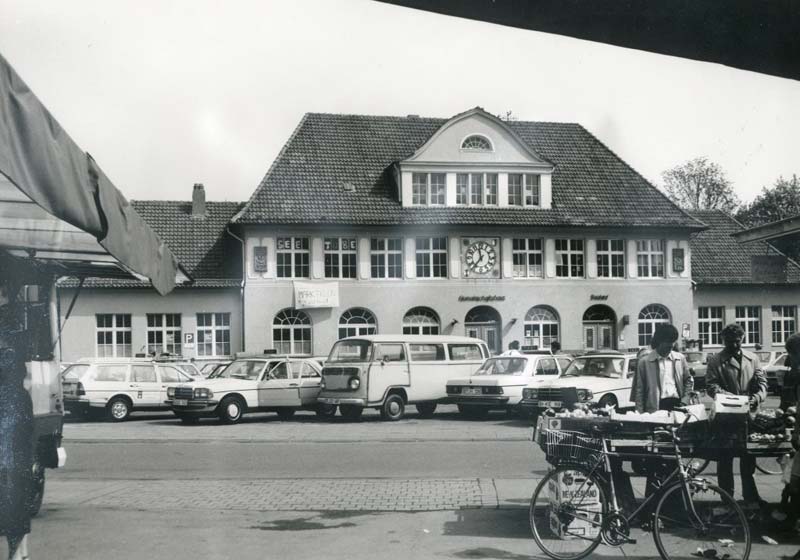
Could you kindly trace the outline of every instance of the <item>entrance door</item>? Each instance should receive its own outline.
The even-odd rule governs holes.
[[[615,332],[616,316],[613,310],[609,307],[605,305],[595,305],[588,308],[584,314],[583,319],[583,342],[585,350],[616,349],[616,337]]]
[[[497,354],[502,352],[499,339],[499,327],[495,324],[478,325],[474,324],[466,326],[466,336],[480,339],[485,341],[491,352]]]

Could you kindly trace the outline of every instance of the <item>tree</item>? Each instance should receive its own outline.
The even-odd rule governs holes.
[[[736,215],[737,219],[750,227],[781,220],[793,216],[800,215],[800,179],[794,174],[790,180],[779,177],[772,188],[763,187],[761,193],[749,204],[743,206]]]
[[[691,210],[722,210],[732,214],[741,202],[733,189],[732,185],[719,165],[713,162],[709,162],[706,157],[699,157],[680,165],[676,166],[662,174],[664,182],[664,189],[671,200],[683,208]]]

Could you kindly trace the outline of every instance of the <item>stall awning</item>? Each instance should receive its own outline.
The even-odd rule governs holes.
[[[147,278],[162,295],[172,290],[179,272],[177,259],[108,179],[93,159],[79,148],[0,54],[0,247],[13,255],[48,260],[86,275],[113,276],[125,274]]]

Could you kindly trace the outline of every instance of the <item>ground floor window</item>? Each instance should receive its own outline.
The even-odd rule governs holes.
[[[530,308],[525,317],[524,328],[524,345],[540,349],[546,349],[550,347],[552,343],[559,340],[559,319],[557,313],[553,310],[547,307],[541,306]]]
[[[368,310],[363,308],[352,308],[344,312],[339,319],[338,332],[338,338],[340,339],[352,336],[360,336],[377,334],[377,323],[374,314]]]
[[[285,309],[277,314],[273,321],[273,345],[278,354],[301,354],[310,355],[312,351],[312,331],[310,318],[305,312],[293,309]]]
[[[671,321],[668,310],[664,306],[657,304],[645,306],[641,311],[638,318],[638,345],[641,347],[649,347],[651,338],[655,330],[657,324],[662,323],[670,323]]]
[[[230,333],[230,313],[201,313],[197,315],[197,350],[198,356],[227,356],[231,354]]]
[[[778,306],[772,306],[772,341],[773,345],[781,345],[785,344],[787,338],[796,331],[796,306],[789,306],[780,305]]]
[[[744,329],[744,336],[741,344],[750,345],[761,344],[760,321],[760,307],[756,306],[736,306],[735,311],[736,322]]]
[[[181,340],[182,340],[181,323],[181,314],[147,314],[147,350],[148,354],[156,354],[167,353],[179,355],[182,353]]]
[[[438,316],[432,309],[425,307],[415,307],[408,311],[404,317],[403,322],[403,334],[415,335],[437,335],[440,331],[440,322]]]
[[[705,345],[721,345],[722,342],[720,334],[723,327],[724,319],[724,307],[698,307],[698,333],[699,339]]]
[[[132,339],[131,314],[96,314],[96,357],[132,357]]]

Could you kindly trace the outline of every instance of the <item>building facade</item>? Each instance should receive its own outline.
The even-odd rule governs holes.
[[[670,322],[688,330],[692,322],[691,233],[704,227],[668,200],[580,125],[560,123],[505,122],[477,108],[447,119],[306,114],[249,201],[232,222],[245,240],[244,325],[246,349],[276,348],[279,352],[325,355],[336,340],[344,336],[381,332],[463,334],[484,339],[494,351],[501,352],[513,339],[530,348],[547,348],[557,340],[565,350],[580,351],[604,347],[627,349],[645,346],[657,322]]]

